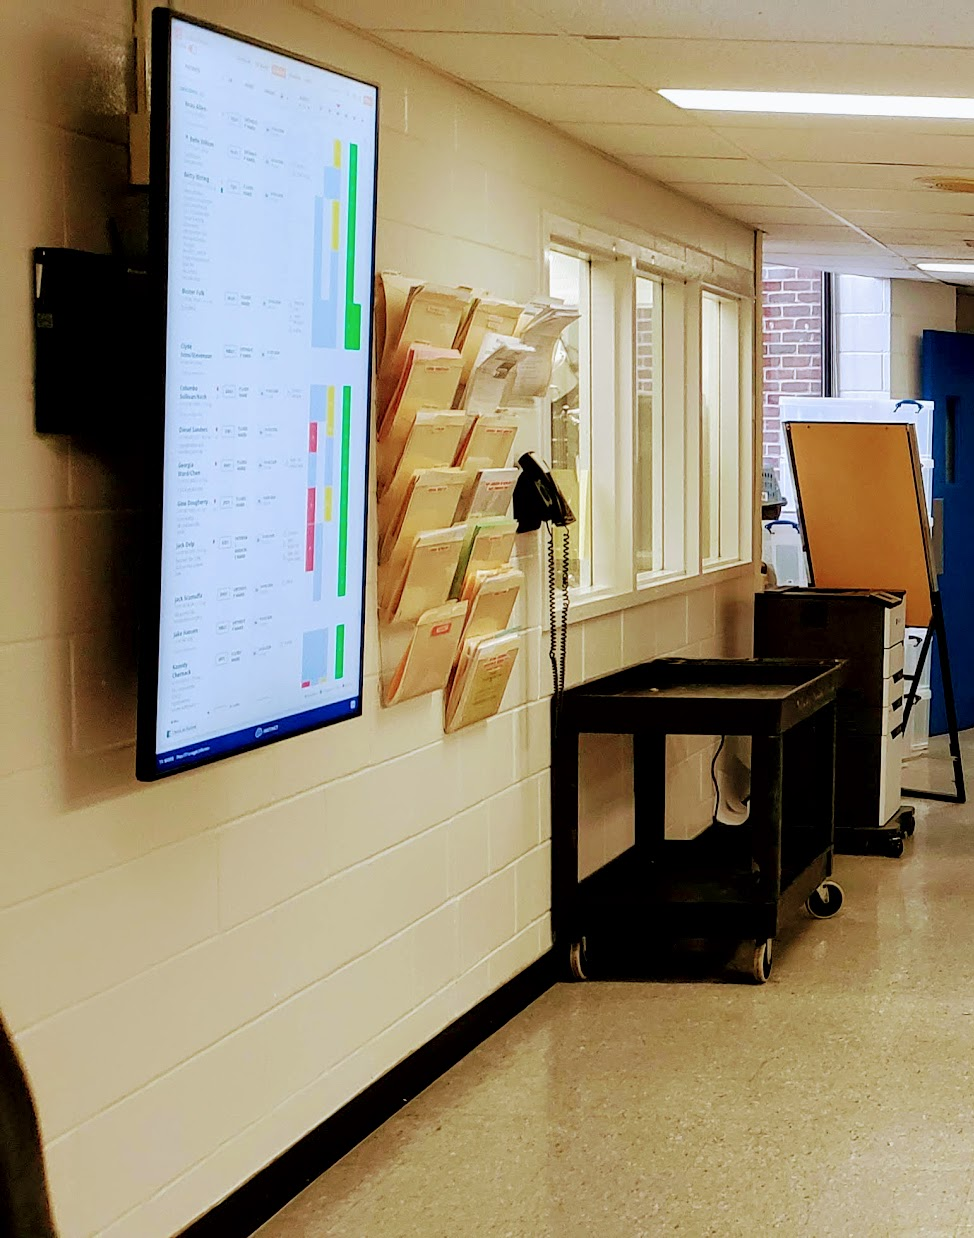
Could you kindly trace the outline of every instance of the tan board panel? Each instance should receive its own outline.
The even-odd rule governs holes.
[[[912,425],[847,423],[790,423],[788,433],[809,558],[816,587],[907,590],[907,626],[927,627],[931,618],[931,592],[935,582],[915,432]]]

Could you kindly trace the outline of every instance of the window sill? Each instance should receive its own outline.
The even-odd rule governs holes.
[[[715,574],[746,566],[750,568],[752,564],[750,559],[731,558],[703,562],[702,572],[708,579],[712,579]]]

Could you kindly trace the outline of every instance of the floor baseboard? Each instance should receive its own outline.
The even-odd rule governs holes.
[[[487,1038],[541,996],[555,981],[554,953],[548,952],[385,1074],[214,1207],[183,1230],[180,1238],[247,1238],[320,1175]]]

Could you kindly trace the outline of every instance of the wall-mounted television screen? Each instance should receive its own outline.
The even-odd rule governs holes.
[[[158,362],[163,373],[150,448],[137,752],[137,776],[149,781],[362,713],[365,563],[378,101],[375,85],[157,8],[153,21],[150,203],[150,247],[157,287]]]

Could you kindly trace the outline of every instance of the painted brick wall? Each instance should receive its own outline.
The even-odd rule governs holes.
[[[781,395],[802,395],[819,396],[823,395],[822,344],[822,299],[823,273],[814,269],[766,266],[763,271],[764,374],[763,455],[766,461],[773,464],[785,450],[781,435],[778,408]]]
[[[541,630],[544,608],[537,538],[525,537],[517,551],[529,582],[519,617],[525,647],[499,717],[444,738],[439,696],[381,710],[371,578],[364,717],[150,787],[133,781],[133,688],[126,585],[133,575],[131,500],[103,465],[66,442],[33,435],[30,247],[45,244],[104,249],[107,206],[124,183],[131,44],[131,0],[51,1],[0,7],[0,153],[11,174],[0,181],[0,796],[0,997],[35,1084],[62,1237],[159,1238],[177,1232],[384,1072],[546,950],[550,942],[548,670]],[[650,219],[661,235],[747,269],[753,253],[751,232],[615,166],[566,138],[284,0],[191,0],[186,10],[379,81],[382,91],[378,263],[439,282],[465,281],[509,298],[529,298],[542,286],[543,212],[636,232]],[[750,643],[752,574],[748,570],[571,628],[570,675],[589,678],[664,652],[743,654]],[[689,829],[708,794],[708,753],[677,743],[670,760],[679,827]],[[616,850],[627,824],[597,797],[583,845],[588,862]]]

